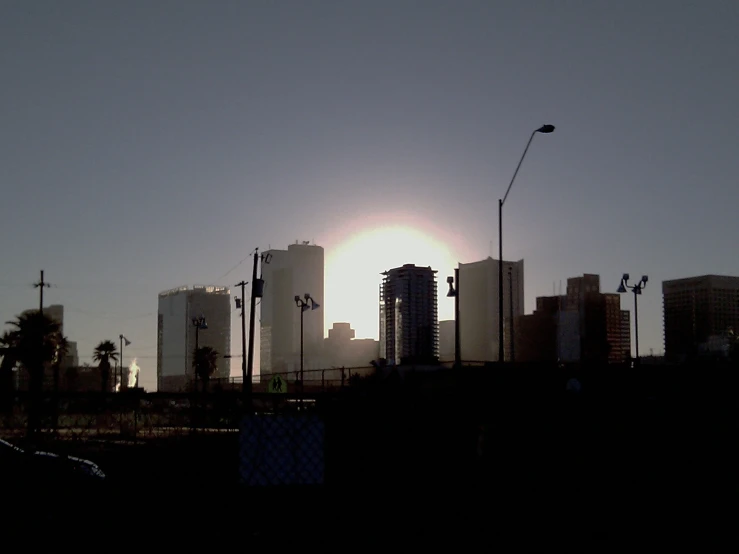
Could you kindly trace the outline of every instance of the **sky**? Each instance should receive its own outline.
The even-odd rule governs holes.
[[[5,321],[38,304],[38,291],[31,286],[43,268],[52,287],[45,291],[48,302],[65,305],[65,335],[78,342],[82,362],[89,361],[95,344],[123,333],[132,341],[125,358],[136,356],[145,387],[155,386],[157,293],[172,287],[197,284],[232,285],[251,276],[248,255],[255,248],[283,248],[296,240],[312,240],[326,249],[325,324],[356,319],[357,336],[377,336],[377,277],[365,274],[390,268],[407,251],[408,263],[439,264],[440,290],[455,264],[497,255],[497,207],[531,132],[545,123],[556,125],[554,134],[536,136],[504,208],[504,259],[524,259],[526,308],[531,313],[537,296],[549,295],[571,276],[600,273],[603,292],[615,292],[622,272],[651,279],[639,302],[641,353],[663,351],[661,280],[711,273],[739,276],[737,198],[739,127],[737,1],[536,1],[404,0],[200,1],[176,0],[0,1],[0,317]],[[440,293],[440,318],[452,318],[452,304]],[[365,277],[360,288],[346,285],[361,268]],[[232,345],[238,348],[239,320],[234,312]],[[622,307],[632,309],[632,297],[623,297]]]

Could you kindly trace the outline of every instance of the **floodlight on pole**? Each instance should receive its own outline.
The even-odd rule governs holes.
[[[639,354],[639,340],[638,317],[638,296],[642,294],[642,290],[645,288],[648,281],[648,275],[643,275],[639,281],[631,286],[628,282],[631,276],[627,273],[623,273],[620,284],[617,290],[618,293],[625,293],[630,290],[634,295],[634,325],[635,347],[635,358],[636,364],[639,364],[640,357]]]

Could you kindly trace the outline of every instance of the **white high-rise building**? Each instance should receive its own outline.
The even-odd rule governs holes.
[[[324,248],[307,242],[297,243],[288,246],[287,250],[271,250],[264,252],[271,255],[270,262],[262,265],[262,277],[264,281],[264,288],[260,306],[260,374],[267,376],[273,373],[298,371],[300,366],[300,319],[301,311],[296,305],[294,298],[308,293],[321,308],[303,312],[304,370],[322,369],[322,350],[324,335]],[[309,371],[304,376],[305,380],[320,379],[320,373],[313,374]]]
[[[198,347],[208,346],[214,348],[218,354],[218,368],[214,378],[227,378],[230,374],[230,365],[224,356],[230,355],[231,319],[230,290],[226,287],[212,286],[195,286],[191,289],[185,286],[159,293],[158,302],[157,351],[157,386],[159,391],[181,391],[186,389],[193,380],[192,362],[196,339],[196,329],[192,319],[204,316],[208,328],[198,330]]]
[[[463,264],[459,264],[460,347],[462,361],[499,361],[499,331],[498,260],[489,257],[481,261]],[[513,319],[524,314],[524,261],[503,261],[504,341],[506,359],[510,358],[511,298]]]

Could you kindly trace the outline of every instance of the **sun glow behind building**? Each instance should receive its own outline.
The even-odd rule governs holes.
[[[327,258],[326,279],[326,312],[325,321],[328,326],[337,321],[348,321],[356,331],[357,338],[379,338],[378,293],[384,271],[409,264],[437,269],[442,277],[452,275],[457,263],[456,258],[445,244],[437,240],[430,234],[408,226],[398,225],[376,227],[351,235],[331,250]],[[439,303],[439,318],[444,319],[453,318],[453,302],[446,302],[445,296]]]

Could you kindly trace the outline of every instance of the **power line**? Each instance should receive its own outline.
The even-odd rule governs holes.
[[[30,288],[34,288],[36,287],[32,284],[24,283],[0,283],[0,287],[13,288],[22,288],[26,289]]]
[[[127,316],[106,315],[72,308],[65,308],[65,312],[73,313],[77,313],[88,316],[94,318],[114,320],[125,320],[140,319],[145,317],[149,317],[156,316],[158,312],[149,312],[135,315]]]
[[[239,262],[232,268],[229,270],[224,274],[216,279],[215,281],[217,281],[224,278],[240,266],[247,260],[251,258],[254,253],[257,249],[255,249],[250,252],[246,257]]]

